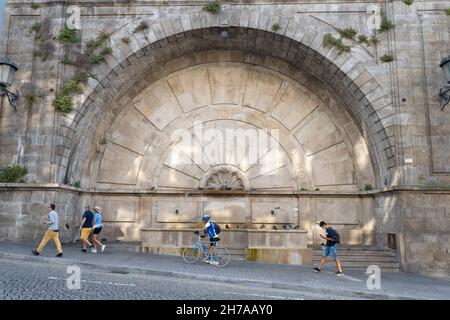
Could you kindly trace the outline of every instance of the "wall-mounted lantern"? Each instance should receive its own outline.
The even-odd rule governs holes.
[[[445,106],[450,102],[450,86],[449,88],[450,82],[450,56],[448,56],[441,61],[440,66],[443,69],[447,84],[448,85],[446,87],[440,89],[439,95],[441,102],[441,110],[444,110]]]
[[[7,58],[0,58],[0,96],[7,96],[9,102],[14,111],[17,111],[16,107],[16,103],[19,96],[18,90],[15,94],[11,92],[6,88],[11,87],[14,74],[18,69],[18,66]]]

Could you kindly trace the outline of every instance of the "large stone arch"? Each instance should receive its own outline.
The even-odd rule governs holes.
[[[313,78],[320,85],[316,89],[324,98],[339,102],[345,107],[367,143],[375,170],[377,188],[392,177],[390,170],[395,164],[393,144],[386,132],[386,127],[393,112],[389,97],[364,65],[371,65],[370,58],[361,50],[355,49],[352,54],[337,55],[336,50],[322,47],[322,37],[325,32],[335,33],[329,27],[307,17],[302,17],[301,21],[296,18],[267,17],[262,14],[256,18],[245,17],[245,9],[239,21],[231,21],[226,28],[220,26],[217,18],[205,13],[196,13],[155,21],[146,33],[132,33],[139,20],[120,28],[111,34],[113,53],[107,57],[107,63],[98,67],[94,72],[98,81],[91,78],[85,96],[79,98],[79,106],[74,114],[61,119],[69,147],[64,152],[59,178],[74,181],[82,178],[86,154],[92,154],[92,148],[96,146],[99,138],[106,133],[120,111],[126,105],[148,85],[180,69],[179,60],[189,55],[191,60],[184,59],[186,65],[195,64],[196,53],[212,50],[226,51],[230,61],[240,61],[240,56],[244,55],[244,61],[251,64],[269,66],[276,64],[279,71],[285,74],[290,74],[300,83]],[[281,30],[275,33],[268,31],[272,20],[283,21]],[[120,40],[125,35],[132,41],[127,45]],[[221,38],[221,33],[225,28],[228,33],[227,39]],[[83,180],[83,186],[87,186]]]
[[[85,180],[92,182],[85,187],[108,188],[121,187],[146,190],[154,186],[165,188],[157,181],[160,176],[168,176],[167,170],[178,176],[171,185],[175,188],[195,188],[205,172],[213,166],[209,163],[192,163],[184,161],[182,165],[172,165],[166,160],[172,153],[172,132],[182,129],[191,131],[197,118],[207,130],[212,128],[223,127],[222,133],[229,129],[243,133],[249,128],[264,130],[275,129],[279,135],[270,150],[259,150],[257,163],[266,163],[266,168],[242,164],[244,158],[217,164],[231,164],[250,174],[250,180],[264,173],[266,181],[259,181],[249,185],[255,189],[296,190],[300,188],[357,191],[361,186],[374,183],[374,173],[368,150],[363,137],[343,106],[332,99],[322,99],[306,87],[276,70],[276,60],[270,59],[270,68],[244,62],[253,59],[251,55],[241,52],[232,52],[233,61],[223,61],[231,58],[229,51],[207,51],[196,55],[196,59],[187,56],[177,62],[184,67],[150,84],[119,112],[112,123],[104,126],[109,128],[105,137],[110,143],[94,152],[84,154],[85,163],[91,166],[83,169]],[[219,143],[226,150],[235,150],[229,147],[230,138]],[[280,155],[279,167],[273,165],[274,152]],[[185,59],[196,62],[191,66],[186,66]],[[278,174],[268,174],[269,169],[278,170]],[[231,154],[223,158],[233,158]],[[292,177],[292,183],[287,182]]]

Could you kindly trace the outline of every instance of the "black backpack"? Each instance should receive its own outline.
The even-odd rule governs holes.
[[[216,234],[219,234],[221,231],[221,229],[219,225],[215,223],[214,224],[214,229]]]
[[[340,237],[339,233],[335,230],[333,231],[335,231],[335,235],[334,239],[336,243],[340,243]]]

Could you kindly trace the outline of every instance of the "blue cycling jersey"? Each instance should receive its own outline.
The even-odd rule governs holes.
[[[217,236],[214,228],[214,224],[212,222],[208,221],[205,225],[204,229],[208,234],[210,238],[213,238]]]

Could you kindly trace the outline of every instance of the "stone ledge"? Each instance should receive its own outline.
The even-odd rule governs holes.
[[[245,256],[246,260],[251,261],[256,261],[268,263],[290,264],[293,265],[312,265],[312,249],[296,249],[274,248],[246,248],[245,251]]]
[[[89,189],[77,188],[69,185],[57,183],[0,183],[0,192],[5,191],[25,191],[42,189],[42,191],[49,190],[53,190],[57,189],[77,192],[81,194],[94,194],[129,195],[178,196],[185,196],[187,192],[190,198],[195,197],[208,197],[227,196],[231,197],[242,196],[248,197],[253,196],[301,197],[304,196],[308,197],[345,196],[350,197],[354,196],[365,197],[369,197],[396,192],[411,192],[415,193],[419,192],[429,194],[450,194],[450,186],[434,187],[400,186],[380,190],[362,191],[357,191],[353,192],[349,191],[296,191],[276,192],[272,191],[250,192],[199,192],[195,190],[187,189],[183,191],[178,190],[170,191],[158,191],[131,189],[119,189],[115,190],[99,189]]]

